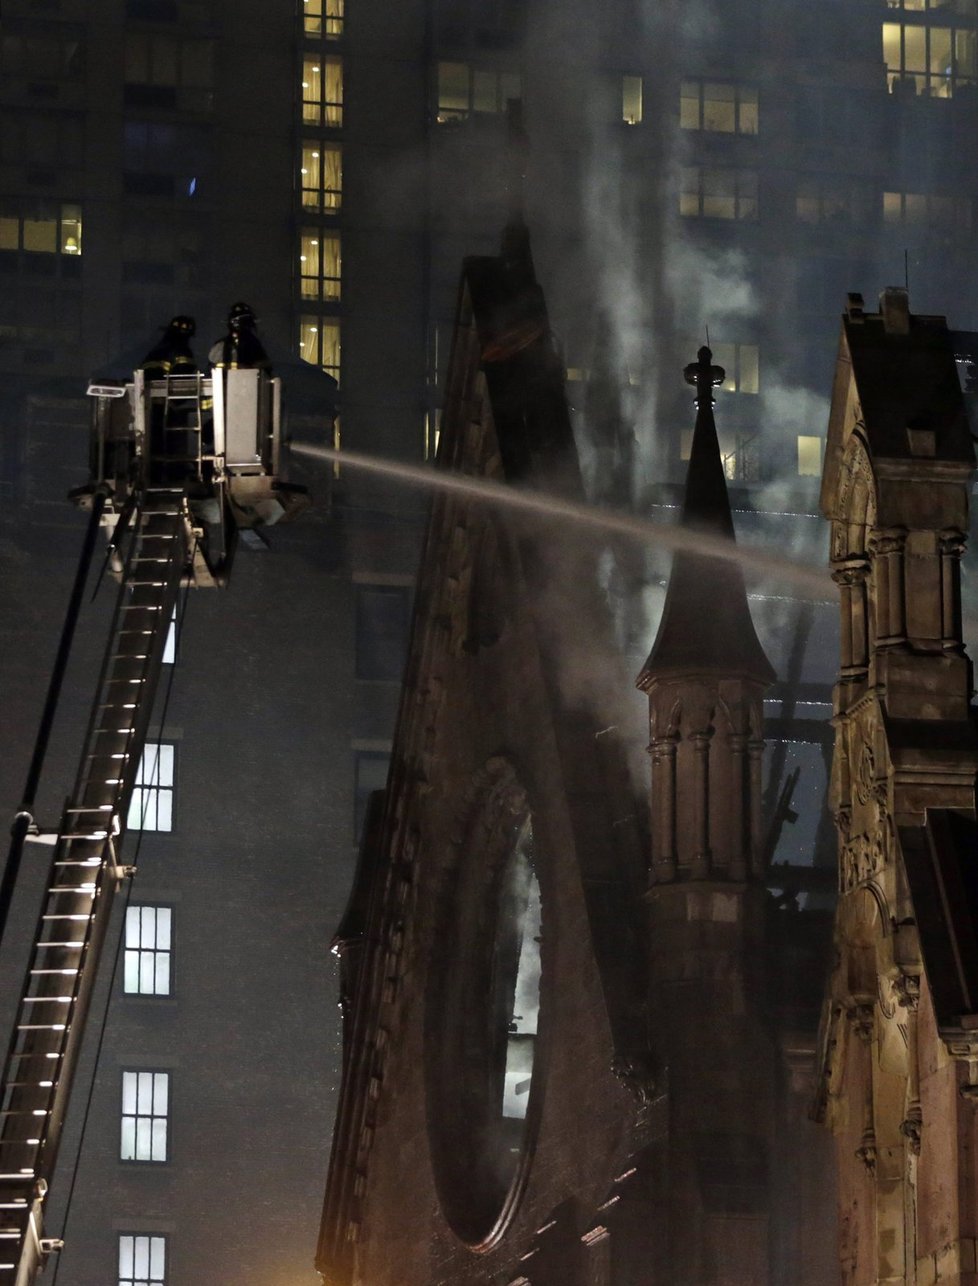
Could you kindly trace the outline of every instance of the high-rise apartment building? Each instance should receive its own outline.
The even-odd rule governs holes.
[[[665,518],[674,514],[691,420],[671,375],[708,332],[728,386],[720,439],[740,536],[821,556],[815,506],[838,312],[846,291],[910,280],[915,306],[975,327],[974,223],[978,181],[968,159],[978,123],[975,0],[661,5],[619,0],[599,11],[572,0],[313,0],[269,5],[198,0],[6,0],[0,37],[0,478],[13,605],[3,629],[15,727],[33,726],[79,530],[62,495],[85,477],[85,376],[121,351],[138,350],[173,312],[195,314],[202,356],[236,298],[254,305],[266,339],[339,375],[342,401],[336,437],[347,448],[416,463],[435,453],[461,255],[494,251],[508,210],[522,199],[563,363],[590,492]],[[294,459],[318,504],[300,526],[271,534],[272,553],[241,551],[230,590],[193,596],[179,642],[171,703],[161,727],[152,811],[166,819],[164,769],[173,773],[172,832],[144,836],[128,929],[81,1161],[62,1272],[76,1283],[135,1278],[137,1255],[151,1257],[155,1281],[294,1281],[311,1261],[338,1054],[325,947],[344,895],[367,796],[386,776],[424,498],[376,475]],[[752,611],[778,678],[768,695],[767,814],[797,767],[801,771],[773,860],[832,862],[833,844],[824,809],[834,610],[752,583]],[[607,588],[633,661],[654,631],[668,565],[652,552],[643,566],[608,559]],[[121,1155],[144,1115],[166,1136],[165,1158]],[[290,414],[293,435],[329,444],[334,430],[304,404]],[[14,808],[27,754],[9,739],[2,756],[6,798]],[[126,964],[140,989],[170,976],[171,995],[126,994]],[[513,142],[508,103],[520,100],[526,143]],[[80,676],[70,714],[84,720],[87,689]]]

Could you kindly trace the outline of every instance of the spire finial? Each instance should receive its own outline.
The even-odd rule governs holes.
[[[722,367],[712,364],[712,350],[705,345],[698,350],[698,361],[687,365],[684,370],[684,378],[687,383],[696,387],[696,404],[698,408],[708,405],[715,406],[715,400],[712,395],[712,388],[722,385],[727,375]]]

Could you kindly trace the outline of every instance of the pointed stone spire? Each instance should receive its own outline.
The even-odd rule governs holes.
[[[768,685],[775,676],[756,635],[749,608],[741,569],[736,562],[680,548],[675,555],[662,617],[654,645],[636,683],[645,691],[656,677],[698,674],[751,678]],[[696,387],[697,412],[686,481],[682,521],[685,528],[734,542],[734,528],[714,417],[712,389],[724,382],[725,371],[712,363],[712,351],[705,346],[699,350],[697,362],[689,364],[684,371],[686,382]]]

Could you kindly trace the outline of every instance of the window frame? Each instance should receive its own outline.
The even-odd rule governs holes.
[[[119,1233],[117,1239],[116,1278],[117,1286],[167,1286],[169,1250],[168,1238],[167,1234],[152,1232],[132,1231]],[[145,1277],[136,1275],[136,1242],[141,1239],[148,1241],[147,1252],[149,1276]],[[162,1275],[156,1276],[152,1275],[152,1244],[155,1240],[162,1243]],[[127,1240],[132,1241],[132,1274],[123,1276],[123,1243]]]
[[[978,39],[974,18],[959,20],[958,15],[941,10],[939,20],[930,19],[935,10],[913,10],[901,9],[897,21],[883,21],[881,28],[881,42],[888,92],[892,95],[938,99],[950,99],[963,87],[978,85]],[[932,46],[935,32],[948,33],[950,61],[944,71],[934,71]],[[908,32],[920,32],[923,38],[923,66],[908,66],[907,49]],[[888,29],[898,31],[899,53],[898,67],[891,64],[888,55]],[[960,50],[969,40],[972,45],[970,59]],[[908,22],[906,14],[914,15]],[[913,94],[908,93],[912,83]]]
[[[760,127],[759,87],[749,82],[708,77],[690,77],[682,79],[680,87],[680,127],[685,130],[708,133],[736,135],[746,137],[757,137]],[[730,101],[733,105],[733,126],[730,130],[707,124],[707,103]],[[693,101],[693,95],[684,91],[695,86],[695,96],[697,124],[688,124],[683,121],[684,103]],[[732,99],[707,98],[707,89],[728,88],[733,91]],[[753,108],[753,128],[745,128],[744,123],[745,109]],[[753,94],[753,102],[746,100],[745,96]]]
[[[759,171],[750,167],[718,166],[696,164],[682,167],[679,195],[679,212],[681,217],[711,219],[726,222],[756,222],[759,217]],[[732,191],[727,193],[707,191],[708,184],[728,178],[732,181]],[[720,214],[716,208],[707,209],[707,202],[733,201],[733,214]],[[687,185],[688,177],[695,174],[697,181],[695,191]],[[686,208],[690,198],[696,202],[696,210]],[[748,186],[750,190],[746,192],[742,191],[742,186]]]
[[[343,118],[345,72],[343,58],[336,54],[314,54],[306,52],[303,56],[300,86],[301,119],[305,127],[313,126],[336,129],[342,128]],[[333,81],[326,67],[338,69],[338,78]],[[333,98],[329,97],[331,90],[331,82],[334,90],[338,84],[338,95]],[[316,87],[318,77],[318,93]]]
[[[299,318],[298,354],[301,359],[310,362],[339,380],[342,366],[342,330],[339,317],[320,314],[302,313]],[[334,354],[336,362],[327,363],[322,360],[324,354],[323,337],[327,329],[336,331]],[[314,354],[310,357],[308,349],[314,349]]]
[[[343,35],[344,17],[344,0],[304,0],[301,13],[303,34],[306,39],[318,39],[329,41],[341,39]],[[310,15],[310,9],[316,11]]]
[[[166,1068],[123,1068],[120,1080],[120,1107],[119,1116],[120,1128],[118,1161],[124,1165],[159,1167],[169,1164],[172,1156],[171,1138],[172,1080],[172,1072]],[[140,1123],[149,1123],[150,1156],[136,1156],[140,1142]],[[139,1082],[142,1077],[151,1077],[149,1112],[140,1112],[140,1096],[146,1089]],[[126,1112],[127,1092],[127,1080],[130,1076],[136,1078],[133,1088],[134,1111]],[[157,1150],[157,1124],[162,1121],[162,1156],[153,1155]],[[157,1093],[162,1088],[165,1095],[165,1107],[163,1111],[156,1111]],[[129,1147],[133,1155],[127,1155],[127,1124],[130,1120],[133,1124],[131,1143]],[[165,1086],[161,1088],[157,1083],[157,1077],[165,1078]]]
[[[163,903],[131,903],[127,906],[123,930],[123,961],[122,982],[123,994],[128,997],[138,999],[172,998],[175,994],[174,975],[174,906]],[[159,913],[165,913],[168,918],[166,929],[168,946],[158,947],[155,942],[151,945],[145,945],[142,938],[144,927],[141,915],[135,945],[130,947],[130,918],[133,912],[147,912],[156,912],[156,921],[153,926],[154,938],[159,934]],[[136,956],[137,984],[141,979],[144,957],[152,957],[153,990],[144,990],[139,986],[132,990],[128,985],[128,967],[131,956]],[[156,989],[156,974],[159,958],[166,956],[166,990]]]
[[[439,126],[460,123],[473,117],[490,118],[506,114],[509,99],[523,100],[523,77],[521,71],[504,68],[477,66],[473,63],[449,59],[439,59],[435,66],[435,121]],[[451,94],[445,86],[444,75],[447,68],[463,69],[467,83],[464,92],[460,83]],[[494,106],[486,107],[486,90],[490,90]]]
[[[355,634],[355,678],[362,682],[388,683],[401,684],[406,662],[410,636],[413,584],[394,584],[389,581],[374,581],[363,579],[354,584],[355,599],[354,612]],[[388,648],[393,649],[395,630],[390,629],[382,639],[379,632],[368,630],[370,614],[366,607],[368,596],[396,601],[401,617],[398,627],[399,662],[395,670],[393,666],[369,666],[365,664],[368,648],[368,635],[381,641],[372,649],[377,654]]]
[[[177,743],[173,741],[147,739],[143,747],[133,784],[127,815],[126,830],[135,830],[146,833],[171,834],[176,829],[177,759]],[[153,771],[159,769],[161,776],[164,771],[164,762],[169,758],[169,780],[155,783],[143,778],[147,753],[154,748],[158,749]],[[159,821],[160,805],[164,800],[168,806],[168,824],[163,826],[146,824],[150,816]],[[162,750],[169,751],[169,755],[158,753]]]
[[[340,230],[335,227],[323,226],[315,227],[307,225],[300,228],[296,273],[299,286],[299,297],[303,304],[337,304],[341,301],[342,283],[342,243]],[[335,255],[325,253],[325,242],[335,242]],[[335,268],[334,272],[326,271],[329,266]],[[315,271],[310,271],[310,265],[315,265]],[[314,288],[310,288],[309,283],[314,283]]]
[[[301,143],[298,191],[303,215],[337,215],[342,209],[342,181],[343,177],[342,144],[331,140],[304,138]],[[326,165],[325,151],[334,154],[337,159],[335,166]],[[336,187],[326,186],[330,175],[335,175],[339,183]],[[314,174],[315,181],[310,181],[310,174]],[[310,193],[313,199],[306,199]]]
[[[83,207],[81,202],[44,198],[21,198],[0,197],[0,252],[30,255],[49,255],[55,258],[81,259],[83,252]],[[53,245],[50,249],[26,244],[25,225],[53,226]],[[9,224],[16,224],[15,245],[5,244],[5,237],[9,236]],[[75,247],[68,246],[68,239],[74,235]],[[69,226],[73,228],[73,232],[68,231]]]

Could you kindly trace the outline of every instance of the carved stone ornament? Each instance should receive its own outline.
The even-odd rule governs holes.
[[[901,1006],[910,1011],[916,1011],[919,1005],[920,993],[920,977],[902,972],[893,983],[893,989]]]
[[[648,1108],[656,1098],[657,1081],[648,1056],[637,1053],[624,1054],[620,1053],[614,1057],[611,1070],[623,1087],[631,1094],[639,1108]]]
[[[887,858],[887,848],[883,834],[868,835],[860,834],[853,837],[843,846],[840,864],[840,884],[842,892],[847,892],[872,879],[885,867]]]
[[[863,1133],[860,1147],[856,1149],[854,1154],[863,1164],[870,1174],[875,1174],[877,1161],[877,1150],[875,1134],[871,1128]]]
[[[856,795],[860,803],[866,803],[874,793],[876,770],[875,757],[872,747],[868,742],[864,742],[860,750],[856,771]]]
[[[921,1147],[922,1123],[922,1117],[919,1105],[915,1104],[910,1107],[907,1116],[900,1126],[900,1131],[908,1141],[908,1148],[913,1155],[919,1156]]]
[[[848,1011],[848,1016],[854,1032],[863,1042],[869,1042],[873,1035],[875,1027],[875,1003],[860,1003],[852,1006]]]
[[[847,444],[841,471],[836,512],[838,518],[833,522],[832,537],[832,560],[844,559],[851,551],[847,548],[849,525],[871,526],[876,522],[875,483],[871,464],[863,442],[853,433]],[[854,498],[861,493],[866,499],[864,512],[854,512]]]

